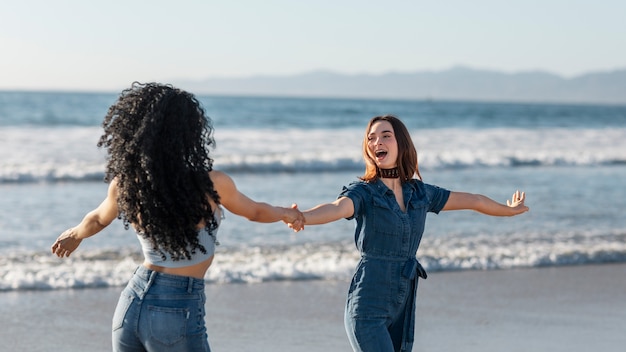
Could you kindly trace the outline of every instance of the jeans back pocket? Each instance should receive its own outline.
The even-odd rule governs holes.
[[[154,306],[147,306],[149,312],[150,330],[151,338],[165,345],[172,345],[184,339],[186,330],[187,321],[189,317],[189,310],[186,308],[178,308]]]

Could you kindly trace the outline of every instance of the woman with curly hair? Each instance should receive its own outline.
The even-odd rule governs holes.
[[[524,192],[516,191],[506,204],[499,203],[483,195],[451,191],[423,182],[419,171],[417,153],[407,128],[397,117],[390,115],[372,117],[366,128],[361,148],[367,169],[361,179],[345,187],[334,202],[321,204],[303,212],[305,223],[289,224],[294,230],[301,230],[303,225],[323,224],[344,218],[356,220],[355,243],[361,255],[348,292],[345,314],[345,328],[353,350],[361,352],[376,352],[411,351],[414,340],[415,301],[418,278],[426,279],[426,272],[415,257],[422,237],[427,213],[438,213],[442,211],[467,209],[493,216],[514,216],[528,211]]]
[[[217,231],[222,217],[222,206],[231,212],[257,222],[298,222],[304,220],[297,209],[278,207],[255,201],[238,191],[232,179],[225,173],[213,170],[213,162],[207,149],[214,144],[212,123],[197,100],[192,94],[168,85],[154,83],[144,84],[134,83],[130,88],[123,91],[115,104],[110,107],[103,123],[104,132],[97,146],[106,148],[108,153],[105,178],[109,185],[106,198],[97,208],[88,213],[78,225],[63,232],[50,248],[58,257],[69,257],[84,239],[94,235],[106,227],[116,218],[122,219],[126,228],[132,226],[136,232],[144,255],[143,264],[139,266],[121,295],[113,319],[112,343],[114,351],[210,351],[204,318],[205,310],[204,277],[214,258]]]

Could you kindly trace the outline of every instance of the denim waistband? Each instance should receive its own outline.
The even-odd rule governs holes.
[[[149,283],[149,285],[159,285],[173,287],[185,288],[188,292],[199,291],[204,291],[204,281],[205,280],[187,276],[182,276],[157,272],[147,268],[140,264],[135,271],[134,275],[144,281]]]

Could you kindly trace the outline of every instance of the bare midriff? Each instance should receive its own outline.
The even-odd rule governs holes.
[[[143,266],[151,270],[167,274],[192,277],[200,279],[204,279],[206,272],[212,263],[214,256],[212,256],[204,261],[197,264],[192,265],[183,267],[171,268],[155,265],[145,261],[143,262]]]

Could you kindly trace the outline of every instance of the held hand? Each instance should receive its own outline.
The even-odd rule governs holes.
[[[294,218],[289,221],[285,221],[289,228],[293,229],[295,233],[304,229],[305,218],[303,214],[298,210],[297,204],[293,203],[295,204],[292,204],[291,209],[295,210],[297,213],[297,217]]]
[[[72,236],[74,229],[70,228],[62,233],[57,239],[54,243],[51,248],[52,253],[57,255],[60,258],[65,257],[69,257],[72,252],[79,246],[83,239],[77,239]]]
[[[514,215],[517,215],[525,212],[529,210],[529,208],[524,204],[525,198],[525,192],[520,192],[518,189],[513,195],[511,200],[507,200],[507,206],[514,209],[515,213]]]

